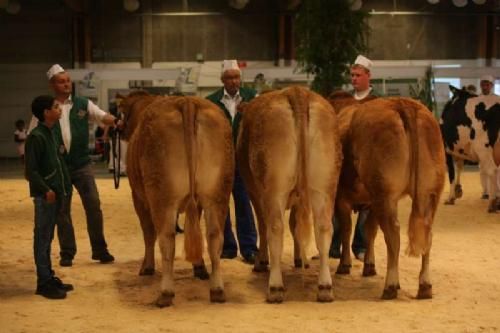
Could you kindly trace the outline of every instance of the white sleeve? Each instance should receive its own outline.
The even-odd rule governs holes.
[[[90,100],[88,100],[88,106],[87,111],[89,112],[89,116],[91,120],[95,122],[99,125],[102,126],[106,126],[102,123],[102,119],[106,116],[107,113],[101,109],[95,104]]]
[[[38,124],[38,119],[34,116],[32,116],[30,123],[28,127],[27,133],[29,134]]]

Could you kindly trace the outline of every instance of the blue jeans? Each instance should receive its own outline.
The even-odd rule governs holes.
[[[354,254],[356,255],[362,252],[366,252],[366,240],[364,232],[364,227],[369,211],[368,209],[363,209],[358,212],[358,216],[351,248]],[[336,253],[340,254],[341,244],[341,240],[340,227],[338,219],[333,218],[332,222],[334,229],[330,251],[330,255]]]
[[[99,194],[98,193],[93,171],[90,163],[78,169],[70,171],[70,176],[72,184],[77,190],[80,196],[86,215],[87,229],[93,254],[100,255],[107,252],[107,245],[104,237],[103,228],[103,216],[100,204]],[[60,254],[61,258],[67,258],[72,259],[75,255],[77,251],[74,230],[71,217],[71,202],[72,198],[70,195],[67,210],[62,211],[57,220],[57,230],[60,247]]]
[[[236,229],[240,252],[240,254],[244,257],[257,252],[257,237],[251,204],[242,179],[237,169],[236,168],[232,193],[235,207],[236,223]],[[223,252],[227,253],[236,254],[238,248],[231,226],[231,222],[230,213],[228,213],[225,223],[224,232]]]
[[[53,239],[57,216],[59,211],[68,205],[68,197],[57,194],[55,203],[50,204],[41,196],[37,196],[33,198],[34,204],[34,242],[33,246],[34,250],[34,257],[37,275],[37,284],[42,285],[50,280],[54,275],[51,264],[51,243]]]

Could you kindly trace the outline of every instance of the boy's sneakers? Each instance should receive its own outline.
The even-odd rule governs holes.
[[[36,292],[35,294],[43,296],[49,299],[62,299],[66,298],[66,291],[62,289],[60,289],[55,280],[51,279],[42,285],[37,286]]]

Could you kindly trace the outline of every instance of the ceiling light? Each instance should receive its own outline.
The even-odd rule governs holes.
[[[351,10],[355,11],[361,9],[362,5],[362,0],[354,0],[352,1],[350,6]]]
[[[131,12],[133,12],[140,8],[140,4],[138,0],[124,0],[123,5],[125,10]]]
[[[426,0],[431,4],[435,4],[439,3],[440,0]]]
[[[462,7],[466,6],[468,1],[466,0],[452,0],[453,4],[458,7]]]
[[[7,13],[10,14],[14,15],[19,13],[21,9],[21,7],[19,1],[15,0],[10,0],[7,5],[6,10]]]

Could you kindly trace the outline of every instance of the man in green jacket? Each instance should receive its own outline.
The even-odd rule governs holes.
[[[29,135],[26,142],[26,170],[26,177],[29,182],[30,194],[33,198],[35,214],[34,223],[34,254],[37,276],[37,285],[36,294],[53,299],[61,299],[66,297],[66,292],[73,290],[73,285],[65,284],[55,276],[51,266],[50,252],[57,216],[67,204],[72,190],[68,172],[54,137],[53,128],[61,116],[61,110],[53,97],[49,96],[38,96],[32,103],[32,111],[39,121],[38,125]]]
[[[255,91],[241,87],[241,72],[236,60],[224,60],[221,80],[224,86],[206,98],[217,105],[225,114],[232,127],[233,131],[234,142],[236,142],[241,115],[237,110],[237,106],[242,102],[247,102],[254,98],[256,94]],[[257,238],[253,214],[249,198],[242,179],[236,166],[233,190],[233,196],[235,208],[236,222],[236,229],[240,252],[245,263],[254,264],[257,249]],[[225,224],[223,249],[221,258],[231,259],[236,257],[238,248],[231,226],[230,214],[228,214]]]

